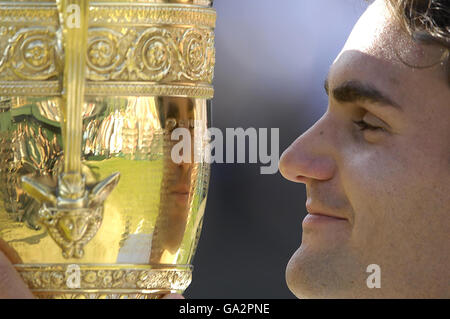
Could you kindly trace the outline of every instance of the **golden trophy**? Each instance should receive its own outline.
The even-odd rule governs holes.
[[[206,132],[210,124],[210,102],[213,96],[212,81],[215,61],[214,34],[216,15],[211,0],[160,0],[122,1],[86,0],[0,1],[0,237],[16,251],[18,256],[15,267],[35,295],[40,298],[157,298],[166,293],[183,293],[191,282],[193,258],[201,229],[209,181],[208,140]],[[198,161],[174,162],[171,155],[174,145],[179,142],[171,137],[175,128],[185,128],[196,142],[195,151],[205,155]]]

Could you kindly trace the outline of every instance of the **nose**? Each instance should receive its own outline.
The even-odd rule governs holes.
[[[279,165],[279,169],[283,177],[294,182],[307,184],[314,180],[324,181],[332,178],[335,173],[336,167],[335,161],[333,157],[332,147],[332,132],[325,127],[324,117],[307,131],[299,137],[285,150],[280,159]]]

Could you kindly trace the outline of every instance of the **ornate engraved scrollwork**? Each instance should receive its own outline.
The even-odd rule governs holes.
[[[141,34],[131,55],[131,60],[136,61],[137,75],[139,79],[153,81],[160,81],[166,77],[174,66],[176,62],[178,50],[169,31],[161,28],[151,28]]]
[[[86,93],[95,95],[105,92],[110,95],[118,91],[126,91],[130,87],[120,87],[121,83],[133,81],[139,88],[140,95],[169,95],[173,90],[183,91],[182,96],[211,98],[213,93],[212,83],[215,60],[214,31],[216,15],[213,9],[181,6],[147,6],[137,3],[131,3],[128,7],[109,4],[96,4],[91,7],[87,50]],[[63,54],[58,45],[57,36],[59,27],[56,6],[43,3],[38,5],[25,4],[19,7],[9,6],[0,9],[0,83],[0,95],[61,95],[61,88],[59,84],[62,67]],[[32,28],[19,23],[25,19],[34,23]],[[156,89],[147,82],[165,84]],[[208,87],[200,91],[192,85]]]
[[[212,78],[214,61],[214,56],[213,39],[210,35],[195,29],[189,29],[184,34],[180,43],[181,53],[185,65],[183,75],[187,78],[194,81],[197,80],[202,80],[206,82],[211,82]]]
[[[0,70],[8,69],[2,77],[11,77],[18,80],[48,80],[58,75],[61,70],[59,61],[61,54],[58,50],[55,32],[47,28],[21,28],[6,40],[7,43],[0,58]],[[8,32],[4,30],[4,35],[13,33],[16,28],[10,28]]]
[[[158,268],[153,268],[149,266],[109,265],[102,266],[98,265],[93,265],[77,264],[77,272],[79,275],[79,285],[75,288],[68,286],[69,278],[72,273],[68,270],[69,265],[38,265],[28,264],[26,265],[16,265],[16,269],[27,284],[37,297],[48,298],[122,298],[130,297],[133,298],[150,298],[156,292],[182,291],[188,287],[192,279],[191,267],[181,266],[176,265]]]
[[[148,29],[126,28],[120,32],[107,28],[95,29],[90,32],[88,51],[88,80],[95,81],[109,80],[120,81],[147,81],[169,83],[178,82],[187,83],[192,82],[211,83],[214,65],[214,40],[213,33],[193,28],[165,27],[153,27]]]
[[[110,80],[115,73],[123,68],[126,55],[130,42],[128,39],[129,35],[122,36],[123,34],[107,28],[91,28],[89,32],[87,55],[88,78],[94,81],[99,81]]]
[[[94,207],[89,209],[69,210],[60,210],[49,208],[44,204],[39,211],[39,221],[44,225],[45,225],[50,235],[63,250],[63,256],[66,258],[81,258],[84,254],[84,246],[94,237],[101,225],[103,217],[103,206]]]
[[[59,71],[55,59],[58,55],[56,52],[56,38],[55,34],[47,29],[34,29],[30,30],[20,30],[11,40],[12,44],[11,51],[11,66],[14,73],[20,78],[28,80],[45,80],[57,75]]]

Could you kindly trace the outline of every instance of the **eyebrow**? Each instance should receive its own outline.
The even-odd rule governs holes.
[[[347,103],[361,101],[366,101],[370,102],[374,104],[387,105],[394,107],[395,109],[402,110],[401,106],[390,98],[390,97],[382,92],[372,85],[363,83],[363,82],[356,80],[352,80],[343,83],[332,90],[332,97],[338,101],[342,103]],[[328,77],[325,81],[324,86],[327,95],[330,95]]]

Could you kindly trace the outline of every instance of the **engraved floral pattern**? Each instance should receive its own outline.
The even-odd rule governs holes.
[[[104,90],[109,95],[115,93],[117,88],[126,93],[131,87],[122,84],[129,82],[141,86],[139,90],[145,95],[157,95],[160,91],[164,95],[170,95],[174,91],[182,91],[183,96],[212,98],[212,83],[215,60],[214,31],[216,16],[214,9],[183,6],[146,6],[131,3],[129,7],[94,4],[90,11],[90,23],[87,55],[87,94],[101,94]],[[58,44],[59,30],[56,5],[45,5],[16,8],[13,4],[0,9],[0,94],[5,95],[60,95],[61,89],[58,80],[62,72],[63,53]],[[167,86],[155,88],[147,81],[163,83]],[[19,21],[29,21],[28,27],[22,27]],[[198,83],[204,86],[198,90]]]
[[[108,41],[102,39],[98,40],[93,42],[89,48],[88,53],[90,60],[94,65],[98,66],[103,67],[107,66],[111,64],[112,57],[114,57],[114,46]]]
[[[133,50],[129,61],[136,61],[137,75],[140,79],[144,80],[159,81],[168,75],[170,70],[175,62],[177,49],[169,31],[161,28],[152,28],[142,33],[136,43],[136,48]]]
[[[57,75],[60,71],[56,59],[60,58],[60,54],[56,51],[56,37],[55,33],[47,29],[40,29],[38,28],[29,30],[25,28],[19,31],[12,37],[11,41],[12,45],[6,49],[9,53],[10,59],[10,67],[14,74],[20,79],[33,80],[47,80]]]
[[[128,81],[147,81],[168,83],[173,82],[196,82],[211,83],[215,64],[214,33],[192,28],[172,27],[154,27],[149,29],[129,28],[122,28],[120,33],[116,30],[103,28],[95,32],[97,35],[89,38],[87,79],[92,81],[101,80]],[[93,35],[94,31],[89,34]]]
[[[186,64],[185,71],[185,77],[191,80],[201,80],[207,82],[213,81],[211,76],[213,71],[212,66],[214,63],[214,48],[212,43],[213,39],[209,34],[209,36],[195,29],[188,29],[183,36],[181,44],[181,53]]]
[[[116,69],[121,67],[125,58],[126,52],[130,43],[130,42],[126,40],[127,36],[123,36],[120,32],[116,32],[112,30],[104,28],[90,28],[88,36],[87,59],[87,72],[89,80],[97,81],[110,80],[112,75]]]
[[[182,291],[186,289],[192,280],[191,269],[178,269],[174,268],[164,269],[136,269],[124,267],[119,265],[102,268],[98,266],[94,267],[84,266],[80,266],[80,287],[75,289],[68,287],[67,283],[70,273],[66,272],[66,267],[62,265],[41,266],[33,267],[28,265],[24,267],[16,267],[20,275],[31,290],[38,290],[42,292],[51,291],[55,294],[75,294],[66,290],[76,290],[76,293],[82,294],[84,290],[96,290],[101,295],[103,290],[108,294],[115,294],[114,289],[126,289],[138,293],[142,290],[172,290]]]

